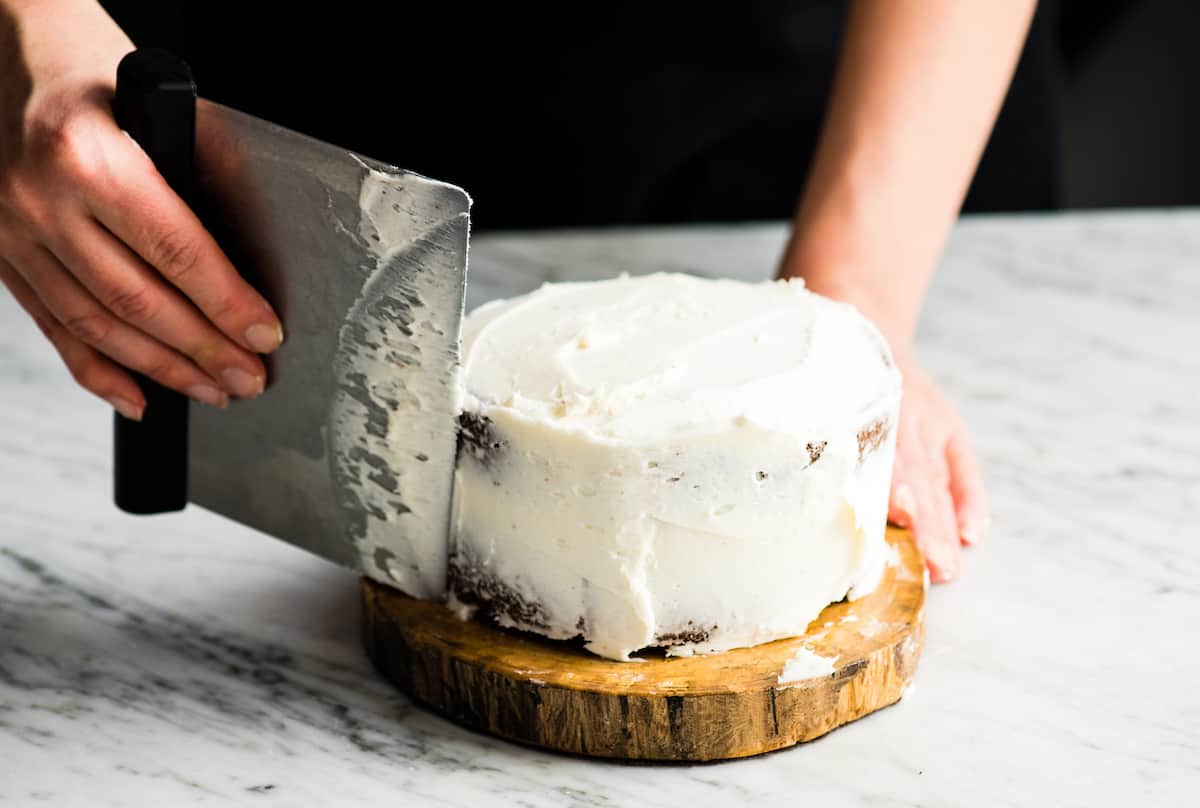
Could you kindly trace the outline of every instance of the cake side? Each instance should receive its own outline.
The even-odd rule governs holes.
[[[564,284],[474,312],[464,325],[467,387],[456,474],[455,533],[449,574],[451,605],[463,618],[477,612],[497,623],[561,639],[581,637],[596,654],[620,660],[648,646],[676,655],[714,652],[799,634],[828,603],[871,590],[887,558],[883,536],[899,399],[899,376],[878,333],[852,310],[788,284],[740,284],[661,275],[589,284]]]

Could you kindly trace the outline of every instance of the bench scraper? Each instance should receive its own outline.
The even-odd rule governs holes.
[[[270,300],[283,321],[286,341],[267,361],[269,384],[259,399],[233,401],[226,412],[188,403],[184,397],[139,377],[148,398],[142,423],[116,416],[114,451],[115,502],[134,513],[162,513],[195,503],[419,597],[441,597],[444,592],[459,401],[459,341],[465,289],[470,199],[462,189],[406,172],[197,97],[188,66],[165,51],[139,50],[126,57],[119,66],[114,111],[118,123],[144,148],[169,183],[199,214],[241,273]]]

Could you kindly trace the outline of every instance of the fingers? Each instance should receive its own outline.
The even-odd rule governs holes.
[[[95,221],[79,214],[64,229],[72,238],[52,245],[57,256],[90,293],[116,317],[188,357],[214,379],[219,380],[227,393],[250,398],[262,392],[266,374],[261,360],[254,354],[231,341],[142,260]]]
[[[13,267],[40,301],[51,317],[71,339],[69,344],[79,343],[105,355],[119,364],[138,371],[165,386],[183,393],[200,402],[223,408],[228,402],[228,396],[215,385],[210,377],[187,358],[121,320],[99,303],[46,248],[35,245],[25,250]],[[83,353],[72,347],[72,357],[82,357]],[[89,390],[94,388],[81,381]]]
[[[35,315],[78,377],[86,370],[88,390],[123,388],[125,408],[138,414],[145,401],[132,377],[115,366],[124,365],[204,403],[224,407],[230,393],[249,397],[262,391],[266,370],[256,353],[274,351],[282,339],[279,320],[264,299],[242,280],[187,206],[167,185],[146,155],[116,127],[106,99],[91,98],[67,82],[63,98],[50,97],[33,116],[15,158],[0,174],[0,256],[5,257],[5,282],[20,289],[23,305]]]
[[[962,544],[974,544],[982,538],[988,519],[988,507],[978,466],[967,442],[964,426],[951,406],[917,366],[905,367],[905,392],[900,414],[888,517],[894,524],[910,528],[925,558],[932,581],[948,581],[959,574]]]
[[[940,474],[935,473],[928,478],[928,483],[918,488],[918,516],[914,532],[925,554],[933,582],[945,582],[955,579],[960,572],[961,547],[955,522],[953,505],[945,482],[946,478],[944,472]]]
[[[272,308],[237,272],[192,211],[165,182],[145,155],[123,136],[125,143],[116,159],[115,173],[123,179],[120,184],[98,184],[85,192],[85,200],[92,214],[106,228],[192,301],[204,316],[232,341],[253,353],[273,352],[282,341],[281,325]]]
[[[955,506],[958,532],[962,542],[969,545],[978,544],[985,536],[989,519],[989,508],[980,470],[964,430],[960,425],[951,435],[946,447],[946,460],[950,476],[949,489]]]
[[[896,471],[900,481],[897,487],[911,492],[910,528],[922,552],[934,583],[948,581],[957,576],[959,569],[959,543],[952,504],[945,483],[945,473],[940,474],[927,463],[910,461],[906,463],[898,462]]]
[[[896,456],[889,507],[889,520],[911,530],[929,569],[931,579],[936,582],[950,581],[957,576],[960,566],[960,544],[953,503],[948,488],[949,471],[944,458],[944,436],[920,428],[919,420],[910,410],[907,414],[902,410],[897,440]],[[911,400],[905,404],[911,407],[916,406]]]
[[[9,263],[0,258],[0,279],[35,322],[56,349],[73,377],[79,385],[105,400],[125,417],[140,421],[146,404],[139,386],[128,373],[87,345],[70,335],[42,303],[34,291]]]
[[[907,528],[912,527],[913,515],[916,510],[916,504],[912,486],[906,481],[898,466],[891,481],[891,491],[889,499],[888,521],[900,527]]]

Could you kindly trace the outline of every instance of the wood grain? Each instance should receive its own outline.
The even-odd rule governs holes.
[[[897,701],[916,670],[923,639],[924,567],[919,553],[908,532],[889,528],[887,537],[899,557],[872,594],[859,600],[829,605],[809,627],[804,636],[713,655],[682,658],[651,657],[640,662],[617,662],[597,657],[576,646],[475,621],[462,623],[439,603],[414,599],[364,578],[364,636],[368,654],[382,674],[422,704],[463,725],[515,741],[575,754],[636,760],[703,761],[756,755],[816,738],[837,727]],[[780,673],[801,648],[834,660],[833,674],[780,684]]]

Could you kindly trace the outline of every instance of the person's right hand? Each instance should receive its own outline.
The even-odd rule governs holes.
[[[146,402],[128,367],[206,404],[225,407],[229,396],[251,397],[262,392],[266,373],[258,354],[274,351],[283,339],[280,322],[269,304],[242,279],[187,205],[171,190],[142,150],[114,123],[111,102],[117,64],[133,45],[93,0],[39,0],[35,3],[0,0],[0,54],[0,108],[0,279],[54,345],[77,382],[129,418],[141,419]]]

